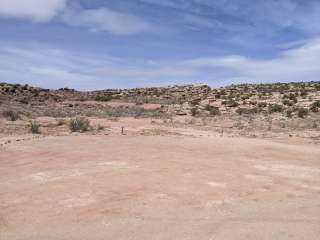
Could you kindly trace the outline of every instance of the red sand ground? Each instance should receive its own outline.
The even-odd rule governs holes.
[[[261,240],[278,239],[319,239],[320,233],[320,147],[315,145],[279,143],[265,140],[211,136],[167,136],[72,135],[68,136],[47,137],[8,144],[0,148],[0,240],[37,239],[41,240],[130,239],[195,239],[200,240],[257,239]]]

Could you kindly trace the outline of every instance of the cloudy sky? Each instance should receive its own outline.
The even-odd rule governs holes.
[[[70,87],[84,90],[110,88],[126,88],[146,86],[157,86],[173,84],[206,83],[214,87],[235,83],[252,82],[301,81],[320,80],[320,0],[315,0],[0,0],[0,82],[25,83],[49,88]]]

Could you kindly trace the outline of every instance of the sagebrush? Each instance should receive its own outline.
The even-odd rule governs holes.
[[[72,132],[84,132],[89,130],[90,128],[90,122],[87,118],[81,117],[77,117],[70,120],[69,127]]]

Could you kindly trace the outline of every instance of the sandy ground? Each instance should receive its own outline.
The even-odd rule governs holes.
[[[44,239],[48,240],[123,239],[195,239],[199,240],[236,239],[319,239],[320,233],[320,149],[318,145],[277,142],[270,140],[222,137],[218,135],[188,134],[184,131],[181,135],[173,134],[153,136],[105,134],[93,135],[84,134],[30,138],[25,141],[15,141],[0,148],[0,240]],[[118,121],[115,126],[122,126]]]

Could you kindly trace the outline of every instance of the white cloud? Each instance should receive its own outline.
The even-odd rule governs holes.
[[[160,0],[162,1],[156,0],[141,0],[141,2],[142,2],[155,5],[164,6],[162,7],[167,7],[180,8],[182,4],[183,3],[177,3],[176,1],[168,0]]]
[[[174,64],[153,62],[141,61],[135,59],[117,58],[112,57],[95,55],[95,56],[56,49],[44,48],[40,47],[36,48],[18,48],[2,47],[0,50],[0,82],[26,83],[47,88],[51,88],[70,87],[84,90],[110,88],[120,88],[151,86],[176,83],[174,82],[190,79],[194,73],[192,69],[185,69]]]
[[[122,65],[114,66],[114,65],[96,69],[94,69],[94,73],[103,76],[107,76],[111,78],[117,78],[136,79],[138,78],[143,79],[147,79],[151,80],[163,77],[172,78],[180,77],[184,78],[185,77],[189,77],[193,75],[193,71],[189,69],[181,68],[177,66],[169,66],[166,64],[162,65],[158,65],[151,68],[146,66],[136,66],[132,67],[126,66],[120,66]]]
[[[110,88],[121,88],[164,85],[178,83],[180,84],[202,82],[215,86],[233,83],[253,82],[300,81],[319,81],[320,71],[320,38],[307,41],[304,45],[283,51],[279,56],[271,59],[259,59],[242,56],[230,56],[199,58],[182,61],[142,61],[137,59],[119,58],[114,57],[71,52],[57,49],[38,48],[0,48],[0,81],[7,81],[19,83],[27,83],[48,88],[70,87],[84,90]]]
[[[89,88],[90,84],[94,84],[95,76],[88,75],[83,70],[83,66],[92,67],[97,64],[95,59],[90,60],[86,57],[79,59],[79,55],[57,49],[40,48],[42,47],[34,48],[8,48],[0,48],[0,71],[1,81],[19,83],[26,83],[47,88],[55,88],[69,86],[75,86],[84,89]]]
[[[214,19],[210,19],[200,16],[193,14],[184,14],[184,21],[189,24],[194,28],[217,28],[222,27],[222,25],[218,20]]]
[[[138,17],[129,14],[125,14],[106,8],[100,8],[98,9],[80,10],[76,11],[74,10],[70,10],[65,13],[62,18],[64,22],[70,25],[77,26],[82,26],[90,28],[94,30],[106,31],[114,34],[123,35],[135,34],[140,32],[153,31],[153,27],[149,23]]]
[[[50,20],[66,7],[66,0],[0,0],[0,16],[8,17],[23,18],[30,19],[34,21],[41,22],[49,21]]]
[[[226,82],[230,79],[241,79],[241,81],[252,82],[267,82],[282,81],[286,82],[291,81],[320,81],[320,38],[318,39],[311,40],[302,46],[284,51],[277,57],[272,59],[260,59],[250,58],[243,56],[227,56],[221,57],[201,58],[185,61],[181,64],[199,69],[210,68],[224,71],[228,76],[225,77]]]
[[[10,17],[30,20],[36,22],[47,22],[53,19],[53,18],[60,19],[65,23],[71,26],[79,26],[86,27],[92,30],[102,31],[106,31],[113,34],[122,35],[126,35],[144,32],[151,32],[155,31],[155,26],[145,21],[141,18],[130,14],[126,14],[115,11],[108,8],[86,9],[79,7],[73,8],[67,5],[68,0],[0,0],[0,17]]]

